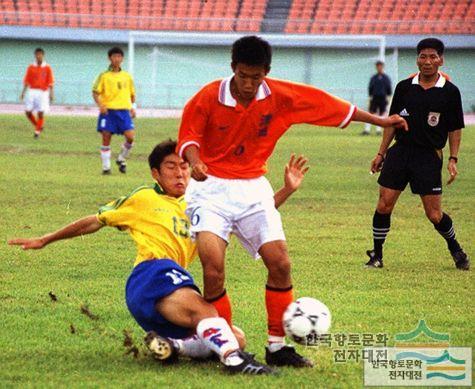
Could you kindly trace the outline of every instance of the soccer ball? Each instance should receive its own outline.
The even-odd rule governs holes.
[[[329,330],[331,323],[331,315],[327,306],[320,301],[309,297],[302,297],[291,303],[286,309],[283,316],[283,324],[286,335],[291,339],[297,343],[305,345],[316,345],[320,336],[324,334]]]

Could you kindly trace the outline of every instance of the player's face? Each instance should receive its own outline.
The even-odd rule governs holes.
[[[122,65],[123,59],[124,57],[120,54],[119,53],[115,53],[110,56],[110,61],[112,66],[115,67],[120,67],[121,63]]]
[[[160,170],[152,169],[152,176],[160,185],[167,195],[174,197],[179,197],[184,195],[187,186],[190,178],[190,173],[189,164],[186,162],[176,154],[171,154],[166,156],[160,165]]]
[[[42,63],[44,58],[44,53],[40,51],[35,53],[35,58],[37,62],[38,63]]]
[[[384,70],[384,66],[382,65],[376,65],[376,69],[379,74],[382,74]]]
[[[438,71],[439,67],[443,65],[443,57],[438,55],[437,51],[434,49],[423,49],[419,54],[417,58],[417,65],[422,75],[429,77],[435,75]]]
[[[247,100],[251,100],[254,99],[259,87],[267,73],[265,67],[261,66],[250,66],[242,63],[238,63],[233,67],[234,75],[234,80],[237,91],[241,97]]]

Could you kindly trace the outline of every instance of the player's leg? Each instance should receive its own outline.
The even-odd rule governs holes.
[[[126,173],[126,160],[129,155],[133,145],[135,136],[134,124],[131,117],[129,110],[118,110],[114,112],[117,117],[117,124],[119,133],[123,134],[125,139],[120,152],[116,160],[116,164],[117,164],[121,173]]]
[[[28,119],[33,125],[36,130],[37,120],[33,112],[34,108],[33,95],[31,89],[28,89],[26,93],[25,100],[25,114]],[[39,137],[35,133],[35,138]]]
[[[214,307],[206,302],[196,291],[190,288],[182,288],[177,290],[170,295],[158,301],[156,305],[157,311],[170,322],[182,327],[186,327],[196,329],[197,336],[203,344],[218,355],[222,363],[232,372],[241,372],[249,374],[267,374],[272,373],[272,370],[266,366],[254,360],[251,355],[243,352],[233,331],[224,318],[218,317],[218,313]]]
[[[391,215],[395,205],[401,193],[401,190],[397,190],[381,186],[380,185],[378,201],[372,222],[373,240],[373,250],[368,250],[367,253],[370,259],[365,266],[371,268],[379,268],[383,267],[383,246],[390,229],[391,219]]]
[[[469,260],[466,254],[462,249],[456,238],[456,236],[451,217],[442,211],[441,204],[441,195],[423,195],[421,198],[427,218],[431,221],[437,231],[446,241],[449,250],[453,258],[457,268],[463,270],[469,270],[470,264]]]
[[[37,122],[36,126],[35,133],[39,135],[43,131],[44,123],[44,111],[38,111],[37,113],[38,119],[37,117]]]
[[[101,133],[102,137],[101,150],[102,172],[102,174],[107,175],[111,173],[111,149],[110,142],[111,144],[112,133],[107,131],[102,131]]]
[[[282,319],[284,311],[293,300],[293,293],[290,273],[291,265],[280,215],[274,206],[273,197],[269,198],[251,208],[249,212],[236,221],[233,232],[247,251],[256,259],[261,257],[268,271],[268,275],[265,292],[265,301],[267,314],[268,336],[268,345],[266,349],[266,360],[267,364],[292,366],[297,367],[312,366],[311,362],[297,353],[294,348],[285,344],[285,334]],[[262,191],[266,185],[264,181]]]
[[[212,232],[206,231],[202,231],[197,234],[196,239],[198,251],[203,270],[204,298],[217,309],[219,316],[224,318],[232,326],[232,311],[230,299],[224,287],[225,281],[225,253],[227,245],[227,241]]]

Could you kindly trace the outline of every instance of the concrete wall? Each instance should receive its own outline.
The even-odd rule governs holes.
[[[207,82],[230,74],[230,53],[228,48],[216,47],[176,47],[170,46],[153,48],[153,46],[137,45],[135,52],[135,77],[137,86],[138,104],[145,107],[181,107],[194,92]],[[46,60],[52,65],[56,79],[56,102],[61,104],[82,105],[92,104],[91,85],[96,75],[108,66],[107,50],[110,44],[25,41],[3,39],[0,43],[0,102],[17,102],[22,86],[22,79],[27,65],[33,61],[33,50],[40,45],[46,52]],[[365,108],[367,100],[366,90],[368,81],[374,70],[374,63],[378,55],[377,50],[347,49],[301,49],[275,48],[271,76],[308,83],[332,92]],[[450,74],[454,83],[461,89],[465,111],[475,111],[475,49],[453,49],[446,52],[443,70]],[[392,48],[386,54],[386,70],[393,80],[403,78],[417,70],[415,63],[415,51],[406,49],[399,50],[397,62]],[[127,56],[123,67],[127,70]],[[127,53],[127,47],[122,46]]]

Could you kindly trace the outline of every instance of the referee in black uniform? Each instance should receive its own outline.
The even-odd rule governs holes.
[[[381,61],[376,61],[376,67],[377,73],[371,77],[368,87],[368,91],[370,99],[369,112],[381,116],[385,114],[389,98],[392,93],[391,79],[384,72],[384,63]],[[367,123],[361,135],[370,135],[371,124]],[[381,134],[381,128],[376,126],[376,133]]]
[[[426,215],[440,235],[445,239],[457,269],[468,270],[470,265],[469,259],[458,243],[450,216],[442,212],[441,205],[442,184],[441,179],[441,171],[443,163],[442,150],[448,139],[450,151],[447,167],[450,175],[449,184],[454,180],[457,174],[457,159],[461,138],[461,130],[464,124],[460,92],[456,86],[439,74],[438,69],[443,63],[444,43],[437,39],[430,38],[420,41],[417,47],[417,65],[420,71],[416,76],[399,82],[395,90],[389,114],[398,114],[407,120],[410,131],[403,131],[392,128],[385,128],[379,151],[371,164],[371,172],[382,171],[378,181],[380,188],[379,199],[373,218],[373,233],[374,249],[366,252],[370,258],[366,267],[383,268],[383,245],[390,228],[391,213],[399,196],[409,182],[412,193],[420,195]],[[395,136],[396,142],[391,148],[387,149]]]

